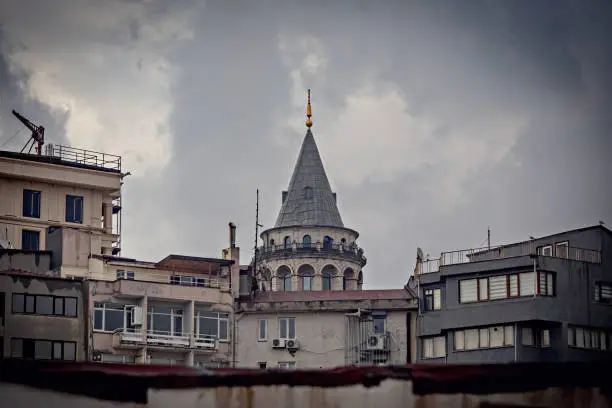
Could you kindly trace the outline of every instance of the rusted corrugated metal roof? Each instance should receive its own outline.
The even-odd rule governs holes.
[[[279,291],[259,292],[252,301],[264,303],[269,302],[287,302],[310,301],[330,301],[353,300],[408,300],[413,298],[412,294],[404,289],[392,289],[388,290],[358,290],[336,291],[293,291],[287,292]]]
[[[105,400],[145,403],[148,389],[175,389],[272,385],[305,386],[326,388],[355,385],[378,386],[382,380],[389,379],[412,382],[413,393],[417,395],[440,394],[483,394],[537,391],[553,387],[584,388],[600,388],[603,394],[612,394],[611,380],[605,375],[610,365],[604,362],[578,363],[546,363],[487,365],[419,365],[388,367],[345,367],[323,370],[283,370],[227,369],[200,370],[193,368],[174,366],[109,364],[105,363],[75,363],[28,361],[8,359],[0,362],[0,381],[21,384],[38,388],[83,395]]]

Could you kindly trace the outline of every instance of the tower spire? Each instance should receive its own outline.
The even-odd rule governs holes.
[[[305,121],[307,127],[310,128],[312,125],[312,119],[311,121],[312,114],[310,96],[311,91],[312,90],[308,89],[307,95],[307,103],[306,114],[307,118],[306,123]]]

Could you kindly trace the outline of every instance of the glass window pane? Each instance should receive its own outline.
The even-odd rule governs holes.
[[[15,313],[24,313],[25,311],[25,296],[21,294],[13,294],[12,301],[12,312]]]
[[[491,328],[490,329],[490,347],[502,347],[504,344],[504,328],[502,327],[493,327]]]
[[[64,314],[64,299],[62,298],[55,298],[54,301],[54,314],[56,315],[60,315],[60,316]]]
[[[105,324],[104,331],[114,331],[118,329],[124,329],[124,310],[105,309]]]
[[[462,331],[455,331],[454,335],[455,345],[455,350],[464,350],[465,346],[464,339],[464,332]]]
[[[473,302],[477,301],[478,296],[477,287],[477,279],[471,279],[469,280],[461,280],[459,283],[460,302],[463,303],[469,302]]]
[[[489,348],[489,328],[479,329],[479,347],[482,348]]]
[[[78,299],[69,297],[64,299],[65,315],[71,317],[76,317],[77,315],[77,300]]]
[[[438,336],[434,338],[434,356],[438,358],[446,356],[446,344],[445,340],[446,340],[445,336]]]
[[[49,315],[53,314],[53,297],[49,296],[36,296],[36,313],[38,314]]]
[[[267,338],[267,321],[262,319],[262,320],[259,321],[259,331],[258,338],[261,340],[263,340]]]
[[[465,330],[465,349],[468,350],[473,350],[478,348],[479,346],[479,341],[478,330],[476,329],[468,329],[470,330]]]
[[[25,309],[25,313],[35,313],[35,297],[32,295],[26,295]]]
[[[52,357],[52,342],[48,341],[36,340],[35,343],[35,359],[51,359]]]
[[[11,345],[10,356],[14,358],[23,358],[23,340],[21,339],[12,338],[11,341]]]
[[[483,279],[479,279],[478,283],[479,295],[479,300],[488,300],[489,298],[489,290],[488,279],[486,278],[481,278]]]
[[[104,330],[103,323],[103,314],[104,314],[103,310],[94,310],[94,330]]]
[[[510,326],[504,326],[504,345],[513,345],[515,344],[514,337],[514,326],[508,325]]]
[[[76,360],[76,343],[72,342],[66,342],[63,344],[64,348],[64,360],[68,360],[72,361]]]
[[[229,339],[228,330],[228,321],[224,319],[220,320],[219,321],[219,339],[222,340],[227,340]]]
[[[293,339],[295,339],[295,320],[296,319],[292,318],[288,320],[288,324],[289,328],[288,333],[288,338]]]
[[[218,322],[216,319],[206,318],[199,318],[199,335],[205,335],[218,336]]]
[[[177,336],[181,336],[183,333],[183,328],[182,324],[183,320],[182,321],[182,316],[174,316],[174,318],[173,335]]]
[[[285,319],[279,319],[279,337],[282,338],[287,338],[287,320]]]
[[[507,297],[506,276],[495,276],[489,278],[490,295],[490,299],[502,299]]]
[[[518,296],[519,294],[518,281],[518,275],[510,275],[509,278],[509,291],[510,291],[509,295],[512,296]]]
[[[62,358],[63,345],[62,342],[54,342],[53,345],[53,359],[57,360],[61,360]]]
[[[385,329],[385,318],[383,317],[374,317],[373,319],[374,333],[378,333],[379,334],[384,333]]]

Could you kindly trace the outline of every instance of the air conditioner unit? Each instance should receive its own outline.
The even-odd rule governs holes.
[[[142,307],[136,306],[132,308],[131,319],[130,324],[133,326],[138,326],[142,325],[143,321],[143,311]]]
[[[101,362],[102,360],[102,353],[99,351],[93,351],[92,356],[92,361],[97,362]]]
[[[286,346],[286,339],[278,339],[278,338],[272,340],[272,347],[275,348],[285,348]]]
[[[385,348],[385,340],[386,336],[383,334],[373,334],[369,336],[368,336],[366,348],[368,350],[384,350]]]
[[[298,341],[294,339],[289,339],[285,341],[286,347],[286,348],[292,350],[298,350],[300,347],[299,341]]]

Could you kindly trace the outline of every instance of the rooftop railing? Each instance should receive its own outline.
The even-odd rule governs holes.
[[[527,242],[514,245],[467,249],[447,252],[442,252],[440,258],[424,260],[417,265],[417,273],[424,274],[438,272],[440,267],[445,266],[490,260],[496,260],[522,256],[536,255],[592,263],[601,263],[601,252],[594,250],[574,247],[570,247],[566,245],[558,246],[542,246]]]
[[[74,163],[82,165],[120,171],[121,169],[121,156],[110,154],[60,145],[47,144],[44,148],[44,154],[45,156],[57,158],[63,161]]]

